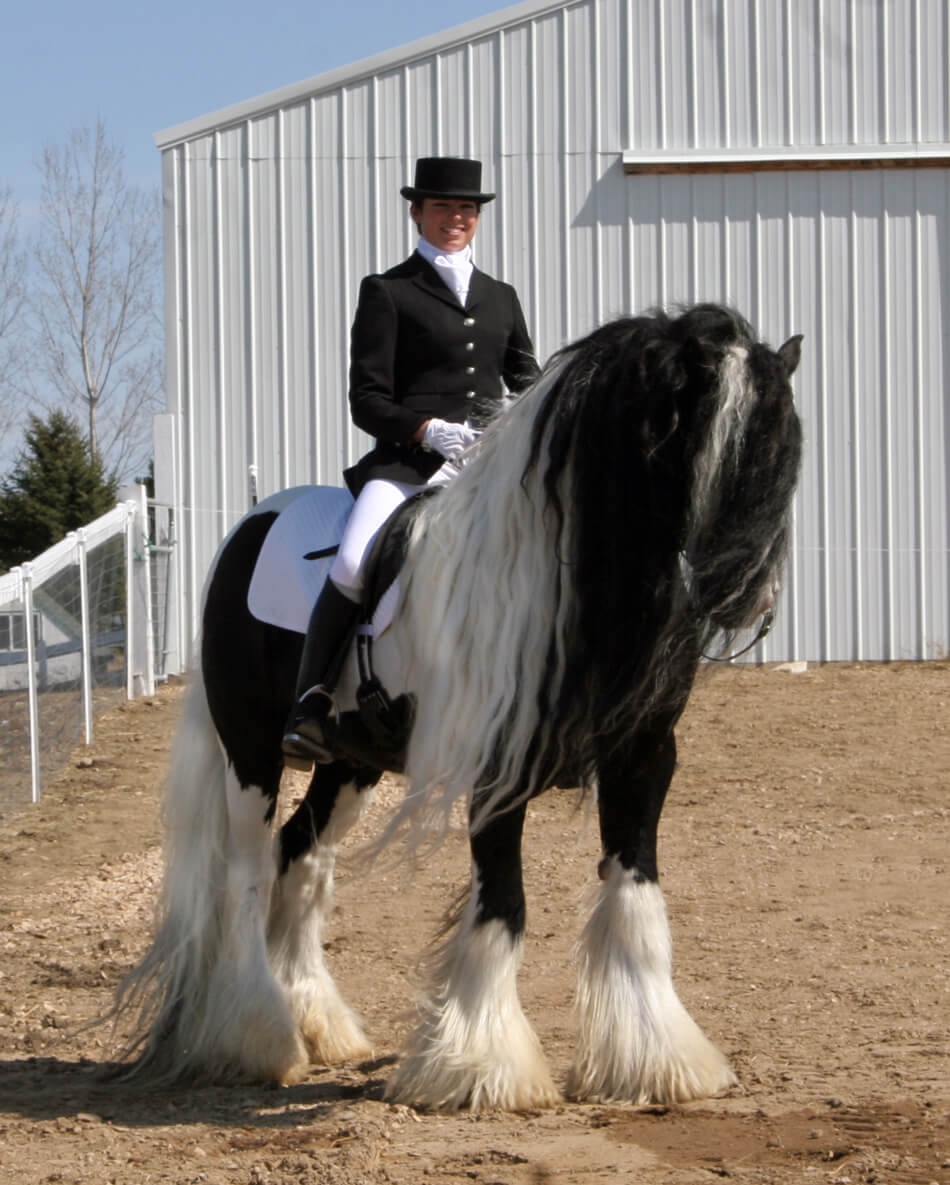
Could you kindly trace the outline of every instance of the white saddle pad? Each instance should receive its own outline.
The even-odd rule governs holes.
[[[278,516],[265,537],[248,590],[248,608],[252,615],[263,622],[300,633],[306,633],[311,613],[332,565],[334,554],[318,559],[306,559],[305,555],[338,546],[354,502],[353,496],[345,488],[317,486],[276,495],[255,507],[255,514],[277,509]],[[379,636],[391,622],[398,598],[398,580],[381,599],[373,618],[373,633]]]

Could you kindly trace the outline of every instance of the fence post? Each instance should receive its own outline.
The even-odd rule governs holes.
[[[163,675],[181,674],[184,667],[184,647],[183,638],[185,617],[182,569],[178,552],[178,539],[182,516],[178,458],[178,418],[176,413],[164,413],[153,417],[154,479],[154,496],[157,507],[161,506],[168,534],[164,539],[156,532],[156,542],[165,544],[169,549],[167,553],[166,583],[167,593],[165,608]]]
[[[69,538],[75,538],[79,577],[81,617],[81,669],[85,743],[91,746],[93,739],[92,665],[88,579],[87,556],[87,538],[85,528],[80,528],[70,533]]]
[[[155,690],[155,641],[151,577],[151,545],[147,490],[144,484],[138,484],[140,497],[136,513],[139,526],[140,552],[136,555],[138,580],[137,585],[141,624],[138,637],[143,669],[141,694],[152,695]]]
[[[134,699],[135,638],[134,615],[134,574],[133,559],[135,542],[134,535],[135,524],[134,519],[134,504],[126,501],[125,544],[126,631],[126,651],[125,655],[126,675],[126,695],[129,700]]]
[[[41,791],[38,697],[36,682],[36,650],[33,623],[33,584],[31,563],[24,563],[18,570],[22,583],[22,597],[27,660],[27,679],[30,737],[31,783],[31,799],[34,804],[39,802]]]
[[[154,693],[154,668],[147,493],[144,485],[137,484],[119,491],[127,497],[128,516],[126,526],[127,649],[127,696],[130,700],[136,695],[150,695]]]

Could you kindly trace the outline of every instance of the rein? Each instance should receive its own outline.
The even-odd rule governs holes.
[[[709,655],[701,652],[701,658],[711,662],[729,663],[745,654],[767,636],[771,629],[774,619],[774,609],[767,609],[763,615],[761,624],[755,636],[746,646],[727,657]]]

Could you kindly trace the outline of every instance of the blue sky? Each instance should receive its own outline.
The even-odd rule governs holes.
[[[65,141],[69,131],[104,119],[110,139],[125,151],[127,177],[136,184],[159,184],[160,162],[152,134],[182,122],[453,27],[507,6],[497,0],[447,0],[439,5],[422,0],[350,0],[346,3],[323,0],[165,0],[162,4],[140,5],[121,0],[6,0],[2,18],[4,50],[0,70],[0,187],[11,185],[26,224],[40,192],[35,164],[45,143]]]
[[[110,141],[124,151],[126,180],[139,187],[160,186],[161,165],[153,134],[195,118],[457,26],[506,7],[504,0],[448,0],[438,5],[421,0],[179,0],[148,5],[122,0],[0,0],[0,191],[10,188],[19,212],[20,241],[25,247],[37,229],[41,184],[37,163],[46,144],[64,144],[73,130],[93,127],[101,116]],[[0,432],[0,475],[9,469],[22,444],[18,424]],[[19,403],[19,410],[41,410],[41,405]],[[49,400],[50,392],[41,386],[38,397]]]

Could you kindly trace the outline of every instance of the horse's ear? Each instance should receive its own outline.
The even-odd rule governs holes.
[[[797,334],[790,338],[778,349],[777,353],[783,364],[789,377],[794,373],[799,364],[801,356],[801,343],[803,339],[803,334]]]

